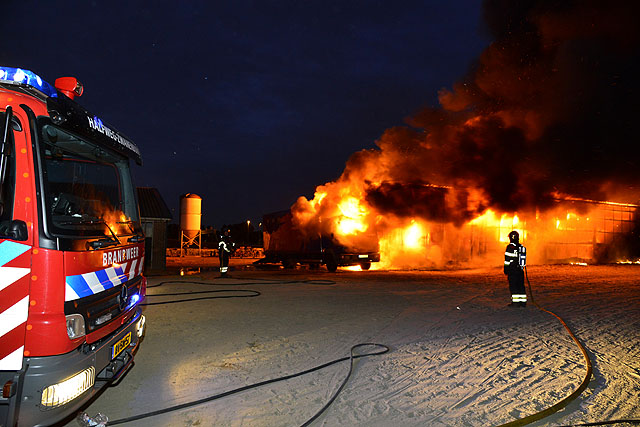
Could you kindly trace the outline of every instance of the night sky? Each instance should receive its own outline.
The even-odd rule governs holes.
[[[438,106],[438,91],[460,80],[491,40],[483,25],[481,1],[472,0],[450,1],[191,1],[187,2],[95,1],[5,1],[1,22],[0,64],[32,70],[51,83],[60,76],[75,76],[85,85],[85,94],[77,101],[135,142],[142,150],[144,167],[133,166],[136,186],[157,187],[179,221],[179,195],[190,192],[203,197],[203,226],[261,220],[262,214],[289,208],[300,195],[311,197],[316,187],[339,177],[350,154],[373,146],[387,128],[403,124],[405,119],[423,108]]]

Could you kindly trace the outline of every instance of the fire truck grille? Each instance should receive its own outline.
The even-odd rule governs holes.
[[[64,307],[65,315],[76,314],[82,315],[85,321],[86,332],[90,333],[109,323],[110,320],[115,318],[128,308],[131,304],[131,298],[135,295],[140,295],[141,276],[139,276],[120,285],[96,294],[87,297],[72,301],[66,301]],[[122,297],[123,293],[122,289],[123,285],[127,287],[126,299],[123,301]]]

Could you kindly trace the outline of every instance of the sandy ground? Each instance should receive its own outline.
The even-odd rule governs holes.
[[[145,307],[148,330],[132,369],[118,387],[108,389],[86,410],[91,416],[100,411],[113,420],[198,399],[235,388],[303,370],[348,355],[351,346],[360,342],[378,342],[392,347],[390,353],[357,360],[352,378],[334,403],[313,425],[324,426],[496,426],[549,407],[577,388],[586,373],[583,356],[557,319],[530,305],[525,308],[511,308],[505,278],[497,268],[445,272],[351,271],[339,270],[335,275],[325,271],[242,270],[238,261],[230,279],[219,279],[212,270],[184,276],[151,277],[152,286],[171,280],[183,281],[150,288],[147,303],[177,298],[153,294],[230,289],[230,293],[207,294],[225,296],[245,288],[261,292],[259,297],[214,299]],[[594,374],[587,390],[564,410],[532,425],[550,426],[624,418],[640,418],[640,266],[532,266],[528,270],[536,302],[562,317],[586,347],[594,363]],[[292,426],[304,424],[330,398],[348,371],[347,361],[302,377],[265,386],[194,407],[126,424],[140,426]]]

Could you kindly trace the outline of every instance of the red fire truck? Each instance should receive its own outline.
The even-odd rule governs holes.
[[[143,336],[145,320],[139,305],[145,295],[146,281],[142,274],[144,255],[144,237],[140,223],[135,189],[130,176],[130,159],[141,165],[140,152],[134,143],[75,102],[73,97],[82,95],[83,87],[74,77],[57,78],[54,87],[32,72],[18,68],[0,67],[0,241],[0,426],[37,426],[53,424],[73,414],[102,388],[113,383],[132,366],[133,356]]]

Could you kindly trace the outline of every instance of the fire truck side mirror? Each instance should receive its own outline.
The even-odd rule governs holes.
[[[26,241],[28,238],[28,230],[27,225],[24,221],[20,220],[12,220],[9,224],[6,230],[3,234],[12,239],[18,241]]]

